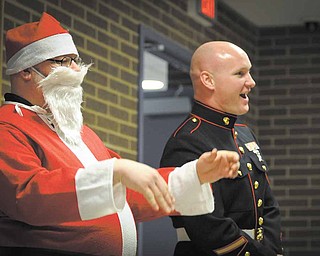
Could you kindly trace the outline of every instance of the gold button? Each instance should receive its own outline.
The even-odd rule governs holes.
[[[259,217],[259,220],[258,221],[260,226],[263,225],[264,220],[263,217]]]
[[[262,241],[264,237],[263,232],[263,227],[262,229],[261,227],[257,229],[256,233],[257,235],[256,236],[256,240],[261,241]]]
[[[243,155],[244,153],[244,148],[240,146],[239,149],[239,150]]]
[[[262,165],[263,170],[265,170],[266,172],[267,168],[266,165]]]
[[[247,163],[247,167],[249,171],[252,171],[252,164],[251,163]]]
[[[262,199],[258,199],[258,204],[257,202],[258,207],[261,207],[263,203],[263,200]]]
[[[250,256],[250,252],[246,251],[248,252],[245,252],[245,256]]]
[[[257,189],[258,189],[259,185],[259,183],[260,182],[256,181],[254,183],[254,188]]]
[[[242,173],[239,169],[238,172],[238,176],[242,176]]]
[[[230,121],[230,118],[229,117],[225,117],[224,116],[223,121],[225,125],[229,125]]]
[[[262,234],[258,234],[256,237],[256,238],[258,241],[262,241],[263,239],[263,234],[261,233]]]
[[[193,123],[197,122],[197,118],[192,118],[192,122],[195,122]]]

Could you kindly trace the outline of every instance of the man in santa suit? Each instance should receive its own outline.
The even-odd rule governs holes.
[[[81,111],[82,95],[81,85],[89,66],[82,63],[71,36],[51,15],[44,13],[39,22],[28,23],[8,31],[6,35],[7,75],[10,75],[11,93],[5,94],[5,101],[0,111],[0,255],[135,255],[137,243],[135,222],[148,220],[171,214],[196,215],[208,213],[214,211],[214,202],[209,183],[225,178],[235,178],[239,165],[239,156],[235,152],[214,150],[204,153],[201,157],[178,168],[164,168],[157,170],[141,163],[121,158],[114,152],[106,147],[94,132],[84,124]]]

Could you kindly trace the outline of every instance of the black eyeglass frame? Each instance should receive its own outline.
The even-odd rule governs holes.
[[[55,59],[48,59],[45,61],[50,61],[55,63],[61,66],[68,67],[72,64],[72,61],[76,63],[77,65],[81,63],[82,61],[83,60],[79,57],[78,56],[74,58],[67,56],[63,57],[61,60]],[[67,64],[64,64],[65,63]]]

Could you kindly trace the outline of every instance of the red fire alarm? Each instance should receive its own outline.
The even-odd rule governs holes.
[[[199,10],[200,14],[209,19],[212,20],[215,18],[215,0],[201,0],[200,3]]]

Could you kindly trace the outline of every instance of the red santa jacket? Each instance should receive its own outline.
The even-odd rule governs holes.
[[[136,247],[135,241],[130,246],[130,236],[135,236],[135,221],[145,221],[164,215],[160,212],[154,212],[141,194],[126,189],[127,196],[119,210],[113,211],[111,210],[118,207],[113,193],[121,193],[121,186],[116,190],[111,183],[106,185],[100,181],[105,179],[105,175],[112,171],[112,157],[120,158],[117,154],[106,147],[94,132],[86,126],[83,127],[82,139],[84,143],[96,159],[96,163],[85,166],[76,155],[59,137],[55,131],[36,113],[25,106],[19,107],[19,104],[10,104],[0,107],[0,246],[34,247],[82,253],[93,255],[134,255]],[[162,176],[168,183],[168,177],[174,168],[164,168],[159,170]],[[86,190],[91,192],[87,198],[81,196]],[[77,181],[77,176],[82,176],[83,184]],[[199,205],[204,203],[199,201]]]

